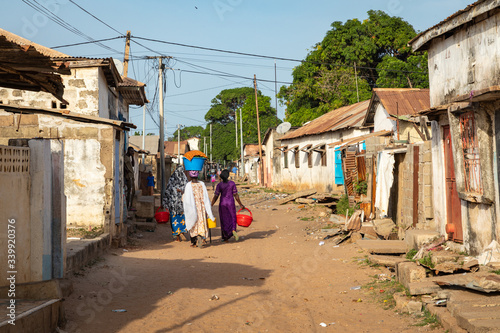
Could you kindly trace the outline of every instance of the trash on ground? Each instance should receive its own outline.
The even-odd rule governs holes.
[[[219,300],[219,296],[215,295],[214,295],[208,300],[212,301],[215,300]]]
[[[111,311],[113,312],[122,313],[123,312],[127,312],[127,310],[125,309],[115,309]]]
[[[323,323],[318,324],[323,327],[327,327],[328,325],[327,324],[322,322]]]
[[[123,252],[128,252],[128,250],[127,249],[123,249]]]
[[[349,289],[351,290],[360,290],[361,288],[361,286],[354,286]]]
[[[320,241],[319,244],[319,246],[321,246],[325,244],[325,242],[324,241]]]

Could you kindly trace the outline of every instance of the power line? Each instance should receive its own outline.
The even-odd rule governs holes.
[[[271,56],[258,54],[241,52],[198,46],[180,43],[166,41],[155,39],[136,36],[131,36],[131,38],[136,38],[142,40],[165,44],[199,49],[216,52],[240,55],[267,59],[287,61],[305,63],[309,63],[321,65],[326,65],[340,67],[350,68],[354,68],[354,66],[349,65],[329,63],[321,62],[306,60],[302,60],[290,58]],[[428,72],[409,71],[391,70],[385,69],[388,71],[396,72],[413,73],[420,73],[424,74]],[[371,69],[378,70],[380,69],[369,67],[363,67],[358,66],[357,68],[362,69]]]
[[[68,0],[80,9],[88,14],[100,22],[105,25],[119,34],[123,34],[122,33],[111,26],[105,22],[98,18],[94,15],[88,11],[86,10],[82,7],[72,0]]]
[[[108,38],[104,39],[96,40],[85,42],[70,44],[63,45],[52,47],[51,48],[53,49],[69,47],[77,46],[94,43],[98,43],[100,42],[113,40],[123,38],[125,38],[125,36],[118,36],[116,37]]]

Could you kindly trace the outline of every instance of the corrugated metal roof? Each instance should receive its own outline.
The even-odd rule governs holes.
[[[430,106],[430,102],[429,89],[419,89],[397,88],[373,88],[374,93],[378,98],[387,112],[391,115],[413,115],[424,109],[428,109]]]
[[[158,152],[159,142],[159,136],[157,135],[146,135],[145,138],[145,145],[144,150],[148,151],[152,154],[156,154]],[[135,145],[140,148],[142,148],[142,136],[130,136],[129,138],[129,142]]]
[[[329,112],[313,120],[309,123],[292,132],[288,133],[281,138],[281,140],[291,139],[305,136],[321,134],[322,133],[336,131],[342,129],[344,129],[360,127],[365,117],[370,100],[365,101],[342,107]]]
[[[44,46],[40,45],[29,40],[14,34],[10,32],[0,28],[0,36],[2,36],[9,41],[19,45],[28,46],[32,47],[41,54],[45,56],[57,58],[62,58],[71,57],[63,53]]]

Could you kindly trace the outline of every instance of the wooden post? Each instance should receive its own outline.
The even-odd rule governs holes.
[[[124,59],[124,67],[123,76],[126,77],[127,77],[128,73],[128,65],[129,59],[130,45],[131,31],[127,31],[126,37],[126,41]]]
[[[255,93],[256,113],[257,124],[258,134],[258,142],[259,156],[260,164],[259,162],[260,176],[261,180],[260,182],[262,187],[263,184],[263,162],[262,158],[261,139],[260,127],[259,114],[258,104],[257,89],[256,76],[254,73],[254,87]]]

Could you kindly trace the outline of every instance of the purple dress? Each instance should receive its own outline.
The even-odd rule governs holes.
[[[237,192],[236,184],[232,181],[228,181],[227,183],[221,182],[217,185],[215,192],[215,196],[220,195],[220,199],[219,212],[222,235],[223,240],[228,240],[233,236],[231,232],[236,231],[237,224],[236,219],[236,209],[235,205],[234,196]]]

